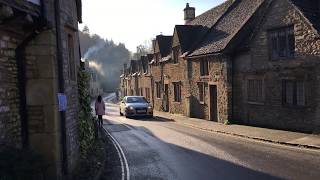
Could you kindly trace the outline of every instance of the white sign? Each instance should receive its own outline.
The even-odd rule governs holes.
[[[41,5],[40,0],[26,0],[28,1],[35,4],[40,5],[40,3]]]
[[[66,111],[67,107],[67,98],[65,94],[59,93],[58,94],[59,107],[59,111],[61,111],[59,112]]]

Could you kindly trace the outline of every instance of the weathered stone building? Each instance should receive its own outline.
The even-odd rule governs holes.
[[[47,1],[41,0],[0,0],[0,145],[13,146],[20,148],[28,148],[44,156],[49,166],[46,172],[48,179],[60,179],[71,174],[77,163],[79,152],[77,130],[78,95],[77,86],[77,72],[80,65],[78,34],[78,22],[81,22],[81,0]],[[59,112],[58,92],[66,95],[68,103],[66,111]]]
[[[154,93],[153,102],[152,102],[155,109],[161,111],[169,111],[168,106],[167,108],[168,102],[168,91],[166,92],[165,88],[169,87],[164,84],[169,85],[167,84],[169,83],[164,81],[164,61],[166,61],[166,59],[170,59],[171,48],[172,44],[172,36],[170,36],[158,35],[154,41],[154,48],[153,46],[154,51],[154,55],[153,59],[150,63],[151,67],[151,75],[152,73],[154,87],[153,88]]]
[[[320,12],[320,5],[319,1],[313,1],[289,0],[283,1],[275,0],[277,1],[264,2],[262,12],[265,18],[255,21],[256,26],[251,28],[252,32],[249,37],[244,39],[241,52],[234,53],[232,58],[234,63],[234,113],[233,118],[238,121],[245,124],[275,128],[304,131],[312,132],[320,130],[319,107],[319,66],[320,42],[319,38]]]
[[[316,0],[311,0],[307,2],[300,0],[229,0],[196,17],[194,15],[195,8],[187,6],[185,10],[186,25],[177,25],[174,30],[172,41],[167,43],[172,49],[161,55],[161,44],[158,40],[163,36],[157,36],[154,45],[154,59],[151,64],[151,73],[153,81],[153,101],[155,109],[220,122],[230,121],[250,125],[310,132],[319,130],[320,119],[319,108],[319,60],[320,3]]]

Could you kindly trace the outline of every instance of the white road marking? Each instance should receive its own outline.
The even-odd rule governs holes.
[[[112,141],[112,142],[116,148],[118,155],[120,159],[122,172],[122,180],[130,180],[130,174],[128,162],[125,155],[123,150],[117,140],[111,135],[106,128],[103,128],[107,134],[111,137]],[[124,165],[126,169],[126,176],[125,174]]]

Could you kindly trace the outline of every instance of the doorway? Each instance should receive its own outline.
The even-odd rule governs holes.
[[[215,85],[209,85],[209,89],[210,93],[209,91],[210,99],[210,107],[209,105],[210,109],[209,120],[213,121],[218,122],[218,117],[217,100],[217,86]]]
[[[169,85],[167,84],[165,84],[164,93],[165,97],[164,95],[164,110],[165,112],[169,112]]]

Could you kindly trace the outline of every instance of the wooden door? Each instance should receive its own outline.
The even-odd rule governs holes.
[[[217,100],[217,86],[215,85],[211,85],[209,86],[210,94],[209,92],[210,96],[210,120],[213,121],[218,122],[218,117]]]

